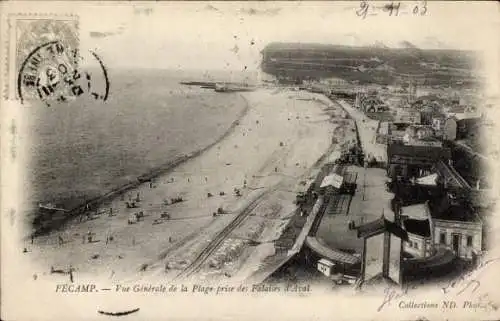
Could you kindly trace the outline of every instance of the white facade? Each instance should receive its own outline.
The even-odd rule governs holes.
[[[336,264],[326,259],[319,259],[317,265],[317,269],[326,276],[330,276],[332,274],[332,270],[335,265]]]
[[[445,121],[443,130],[444,132],[444,139],[452,141],[456,139],[457,133],[457,124],[456,120],[452,118],[449,118]]]
[[[444,120],[441,118],[436,117],[432,118],[432,128],[437,131],[441,131],[442,129]]]
[[[422,258],[430,256],[433,254],[433,246],[432,241],[430,237],[426,237],[410,233],[408,233],[408,241],[405,241],[403,249],[404,249],[404,252],[408,253],[418,258]]]
[[[455,252],[458,257],[465,259],[472,259],[472,253],[474,252],[477,254],[481,253],[482,245],[482,222],[465,222],[441,220],[435,219],[434,222],[434,244],[437,246],[444,246]]]

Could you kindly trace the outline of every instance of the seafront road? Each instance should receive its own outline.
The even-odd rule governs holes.
[[[344,100],[340,99],[339,100],[335,100],[356,122],[358,130],[361,146],[366,156],[370,155],[374,156],[377,161],[387,163],[387,156],[386,145],[377,143],[376,141],[376,137],[378,125],[378,121],[371,119],[362,112],[352,106]]]

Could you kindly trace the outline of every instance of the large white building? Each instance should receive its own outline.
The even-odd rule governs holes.
[[[475,255],[480,255],[482,250],[482,235],[483,223],[477,214],[462,204],[451,195],[447,195],[441,199],[431,202],[404,207],[401,208],[401,212],[403,225],[408,234],[409,241],[404,243],[404,251],[418,258],[428,257],[434,254],[437,248],[442,247],[453,251],[456,256],[466,260],[472,260]]]
[[[432,220],[433,239],[435,246],[440,246],[445,247],[451,250],[459,257],[467,260],[471,260],[477,255],[481,254],[482,248],[482,235],[483,223],[479,216],[470,209],[461,205],[453,196],[449,195],[439,202],[434,204],[430,203],[430,209]]]

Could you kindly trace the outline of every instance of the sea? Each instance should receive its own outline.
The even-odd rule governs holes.
[[[89,200],[136,179],[139,176],[170,162],[178,157],[203,148],[212,143],[225,133],[245,108],[246,102],[239,93],[218,93],[211,89],[182,85],[180,81],[245,81],[254,76],[247,72],[221,71],[193,71],[144,69],[124,70],[108,70],[110,85],[109,99],[105,102],[99,102],[88,96],[50,106],[34,101],[30,107],[30,143],[29,150],[30,164],[27,169],[26,182],[30,187],[25,191],[29,203],[35,209],[38,203],[51,203],[66,209],[75,208]],[[33,210],[31,215],[38,215]]]

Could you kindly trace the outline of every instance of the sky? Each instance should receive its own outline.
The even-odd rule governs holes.
[[[377,15],[362,19],[355,14],[359,4],[355,2],[339,4],[323,2],[313,3],[262,3],[216,3],[184,3],[125,5],[118,7],[112,6],[93,15],[82,9],[81,22],[81,40],[86,46],[94,47],[113,58],[113,63],[125,66],[195,69],[225,68],[238,70],[246,67],[251,70],[256,69],[260,60],[260,51],[269,43],[274,41],[328,43],[361,46],[378,42],[390,47],[398,47],[402,41],[407,41],[420,48],[443,48],[476,49],[491,45],[493,19],[492,10],[487,10],[489,6],[456,3],[438,6],[434,3],[427,4],[428,16],[388,16],[388,12],[376,11]],[[409,1],[406,5],[411,9],[423,1]],[[382,2],[367,2],[373,7]]]
[[[498,11],[494,2],[486,3],[456,2],[448,3],[428,2],[426,16],[413,16],[412,9],[416,6],[422,7],[424,1],[408,1],[401,4],[399,16],[391,16],[377,8],[386,3],[382,1],[367,1],[371,13],[378,13],[362,19],[356,13],[361,2],[320,2],[155,2],[151,3],[113,2],[72,3],[71,8],[63,2],[44,3],[43,11],[71,13],[78,14],[80,21],[79,37],[81,49],[92,49],[99,53],[108,66],[130,68],[205,69],[257,70],[260,60],[260,52],[269,42],[307,42],[361,46],[380,43],[390,47],[399,47],[402,41],[407,41],[420,48],[449,48],[475,50],[482,50],[491,55],[498,50],[498,37],[494,32],[498,25]],[[29,2],[30,9],[36,6]]]

